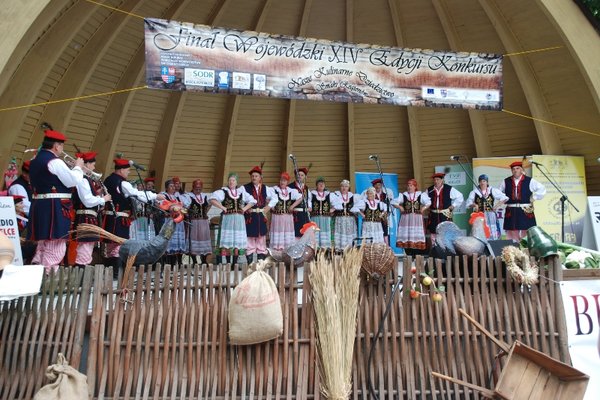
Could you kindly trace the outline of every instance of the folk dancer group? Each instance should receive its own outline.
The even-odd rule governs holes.
[[[211,193],[203,193],[203,182],[199,179],[192,181],[192,192],[184,193],[177,177],[166,181],[164,193],[154,192],[154,178],[148,178],[136,189],[128,180],[131,168],[127,159],[114,159],[114,172],[103,181],[104,189],[88,172],[95,170],[96,152],[79,153],[69,166],[61,157],[66,139],[62,133],[46,129],[41,148],[33,159],[23,163],[20,177],[11,184],[8,193],[14,197],[23,220],[27,220],[27,238],[38,243],[32,262],[43,264],[47,270],[56,269],[65,257],[70,232],[82,223],[99,224],[101,218],[104,229],[122,238],[150,239],[159,227],[153,227],[152,202],[165,200],[181,201],[188,210],[188,229],[180,223],[169,244],[166,255],[177,256],[187,252],[198,257],[203,264],[213,251],[208,216],[210,208],[214,207],[223,212],[216,243],[218,254],[235,263],[240,255],[261,259],[267,256],[267,244],[274,249],[283,250],[301,236],[301,227],[310,220],[318,224],[317,245],[321,248],[333,248],[339,251],[353,245],[358,236],[357,217],[363,218],[361,237],[385,244],[389,209],[385,198],[392,199],[389,204],[400,211],[396,246],[410,250],[426,249],[426,231],[434,238],[436,225],[452,219],[453,211],[463,203],[463,196],[454,188],[444,183],[444,174],[439,173],[432,175],[433,185],[421,192],[415,179],[409,179],[405,190],[394,199],[390,192],[382,192],[379,179],[371,182],[372,186],[360,195],[351,192],[349,180],[343,180],[336,191],[327,190],[324,178],[317,178],[314,189],[309,190],[307,183],[308,169],[300,168],[293,182],[287,172],[280,173],[278,185],[271,187],[263,183],[262,169],[256,166],[249,171],[250,182],[240,187],[236,173],[229,174],[227,185]],[[516,241],[525,235],[528,228],[536,224],[532,203],[544,197],[545,189],[540,183],[524,174],[521,162],[510,164],[512,175],[504,180],[498,189],[490,187],[488,176],[480,175],[478,187],[470,193],[465,206],[485,213],[494,239],[500,236],[495,210],[506,204],[504,227],[508,237]],[[84,266],[92,263],[92,252],[99,238],[77,238],[76,266]],[[105,265],[119,266],[119,246],[115,243],[106,243]],[[424,213],[429,210],[427,226],[424,222]],[[181,262],[181,258],[172,258],[171,263]]]

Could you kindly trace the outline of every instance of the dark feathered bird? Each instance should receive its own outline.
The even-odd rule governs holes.
[[[471,214],[469,222],[472,226],[471,235],[467,237],[464,233],[455,223],[448,221],[440,223],[436,229],[436,235],[434,243],[432,247],[432,255],[441,258],[454,255],[469,255],[476,254],[481,255],[485,253],[488,245],[487,239],[490,235],[489,228],[485,221],[485,215],[480,212]]]

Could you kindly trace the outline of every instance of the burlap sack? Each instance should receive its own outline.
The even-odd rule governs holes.
[[[229,337],[232,344],[246,345],[264,342],[278,337],[283,332],[283,318],[279,294],[274,282],[270,276],[263,271],[265,263],[257,265],[257,270],[244,279],[234,290],[229,305]]]
[[[34,396],[34,400],[84,400],[89,398],[87,381],[87,377],[69,365],[63,354],[58,353],[57,363],[49,366],[46,370],[46,377],[51,382],[40,389]]]

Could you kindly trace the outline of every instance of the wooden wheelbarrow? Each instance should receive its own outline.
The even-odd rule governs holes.
[[[468,382],[435,372],[431,372],[433,376],[458,384],[479,392],[484,396],[491,399],[509,399],[513,400],[524,399],[553,399],[578,400],[583,398],[589,381],[589,376],[574,368],[532,348],[518,341],[514,342],[512,346],[496,338],[480,324],[462,309],[458,309],[460,313],[470,321],[479,330],[509,355],[494,389],[484,388]]]

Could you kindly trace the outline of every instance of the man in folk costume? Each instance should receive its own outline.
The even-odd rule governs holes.
[[[73,194],[73,204],[75,211],[74,231],[78,225],[83,223],[95,225],[99,224],[98,218],[99,208],[105,206],[105,203],[111,200],[111,196],[108,194],[101,196],[101,185],[84,175],[84,179],[77,184]],[[77,246],[75,264],[79,267],[84,267],[92,263],[92,255],[95,244],[100,241],[98,237],[91,237],[87,238],[79,238],[77,241]],[[84,159],[84,166],[92,172],[95,168],[96,158],[97,152],[76,153],[76,157]]]
[[[190,222],[188,236],[190,242],[191,254],[200,258],[200,264],[207,264],[207,256],[212,253],[212,249],[208,213],[211,207],[208,194],[202,193],[203,187],[203,180],[197,179],[192,182],[192,192],[186,194],[188,200],[187,205],[188,211],[187,216]]]
[[[33,193],[33,189],[31,185],[29,175],[30,163],[29,159],[28,161],[24,161],[21,167],[21,175],[15,180],[11,184],[8,189],[8,195],[13,196],[22,196],[22,205],[25,218],[28,218]]]
[[[536,221],[533,206],[534,201],[542,199],[546,193],[545,187],[539,182],[525,175],[522,162],[518,161],[510,164],[512,176],[508,177],[501,182],[500,189],[508,198],[503,227],[506,232],[508,238],[516,242],[525,236],[528,229],[536,225]]]
[[[300,232],[303,226],[310,221],[308,206],[309,202],[308,195],[308,188],[306,184],[306,180],[309,170],[307,167],[302,167],[298,169],[296,180],[289,185],[289,187],[297,190],[302,196],[304,200],[303,202],[299,203],[298,207],[294,208],[293,214],[294,216],[294,223],[295,237],[298,238],[302,237],[302,233]]]
[[[427,189],[427,194],[431,201],[430,211],[427,228],[431,236],[431,240],[434,241],[437,226],[442,222],[452,220],[453,210],[460,206],[464,201],[463,195],[457,190],[444,182],[445,174],[443,173],[435,173],[432,177],[434,184]]]
[[[71,223],[72,197],[71,189],[84,179],[82,168],[85,162],[80,158],[76,159],[71,170],[59,156],[63,153],[65,137],[62,133],[52,130],[46,130],[40,152],[31,160],[30,169],[30,178],[33,189],[32,203],[30,210],[30,227],[27,238],[38,242],[35,256],[32,262],[44,265],[48,273],[51,269],[56,270],[65,256]]]
[[[266,216],[270,209],[269,202],[274,196],[271,189],[262,183],[262,169],[258,166],[254,166],[249,172],[252,181],[243,186],[243,190],[254,198],[256,202],[246,213],[246,226],[248,241],[246,253],[249,261],[252,259],[253,254],[257,254],[257,260],[265,259],[267,255],[266,239],[268,234],[267,227],[267,220]]]
[[[148,177],[144,179],[145,190],[149,191],[154,192],[156,191],[155,186],[156,177]]]
[[[130,165],[128,160],[124,159],[114,159],[114,166],[115,171],[105,179],[104,183],[106,188],[112,199],[113,207],[104,210],[104,229],[109,232],[126,239],[129,239],[129,228],[131,223],[132,209],[132,201],[151,202],[155,200],[163,200],[166,198],[161,194],[156,194],[149,191],[138,191],[126,180],[130,173]],[[104,264],[115,267],[119,266],[119,253],[120,245],[113,242],[107,243],[106,253],[107,259]]]
[[[489,186],[489,177],[485,174],[481,174],[478,179],[479,185],[475,190],[471,191],[467,199],[466,204],[466,208],[472,208],[474,213],[479,212],[483,212],[486,217],[486,221],[490,231],[490,239],[495,240],[500,238],[500,230],[496,215],[496,210],[504,204],[509,199],[506,195],[498,189]]]

